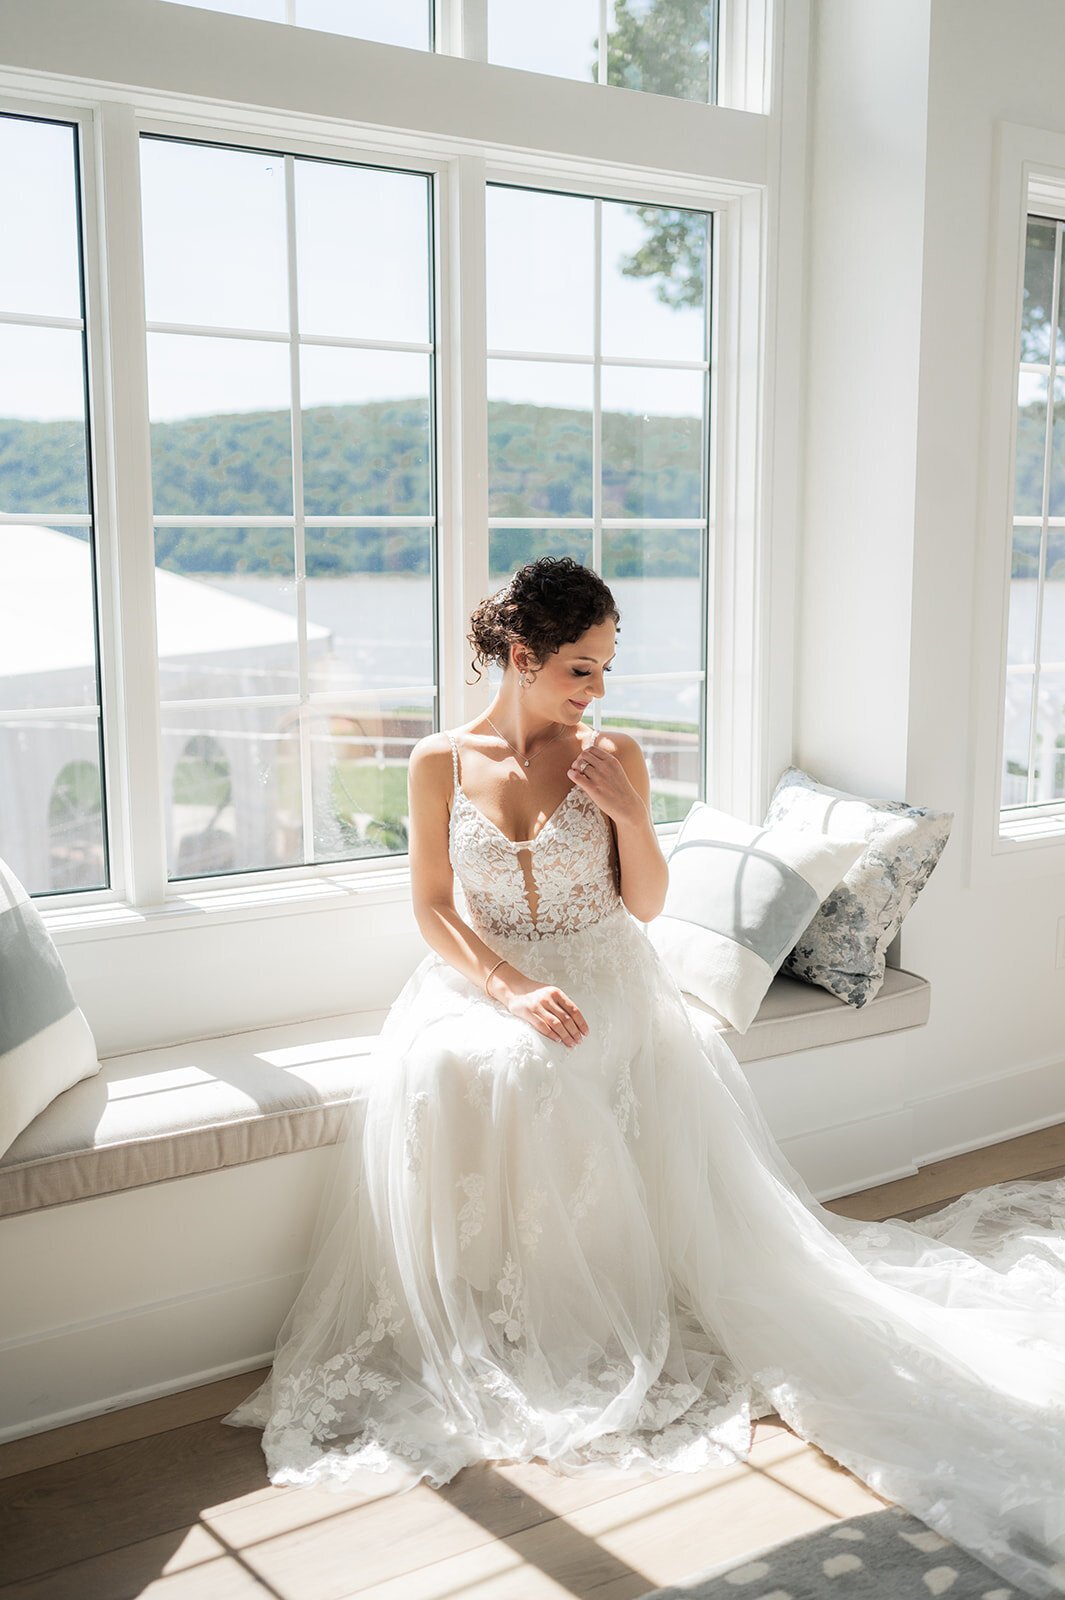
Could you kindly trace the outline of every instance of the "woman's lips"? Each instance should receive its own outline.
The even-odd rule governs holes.
[[[576,707],[582,714],[587,708],[588,702],[581,703],[571,699],[570,703]]]

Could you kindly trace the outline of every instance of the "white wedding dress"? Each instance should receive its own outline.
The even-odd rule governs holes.
[[[546,1040],[432,953],[421,962],[388,1015],[362,1128],[353,1119],[317,1229],[309,1275],[282,1329],[270,1377],[224,1421],[259,1427],[273,1483],[348,1487],[400,1467],[399,1485],[444,1483],[469,1462],[541,1458],[563,1472],[690,1471],[746,1457],[753,1419],[775,1410],[796,1432],[1032,1596],[1065,1595],[1065,1181],[1006,1183],[975,1192],[916,1223],[861,1224],[825,1210],[781,1153],[737,1062],[721,1040],[698,1033],[677,988],[616,893],[609,822],[583,791],[573,787],[533,841],[511,842],[463,794],[457,753],[449,845],[461,912],[489,946],[526,974],[559,984],[581,1008],[591,1031],[573,1050]]]

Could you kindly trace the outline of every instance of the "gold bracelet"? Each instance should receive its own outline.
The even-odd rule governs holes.
[[[486,995],[491,998],[488,988],[488,983],[491,977],[498,967],[506,963],[506,958],[501,958],[490,970],[487,974],[484,980],[484,987]]]

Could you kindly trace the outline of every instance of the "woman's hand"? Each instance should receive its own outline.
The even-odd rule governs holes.
[[[668,868],[660,849],[651,818],[649,775],[640,747],[630,735],[612,732],[597,735],[594,743],[578,755],[569,771],[570,780],[585,791],[611,821],[618,852],[619,892],[626,907],[635,918],[648,923],[661,912],[668,886]]]
[[[647,814],[644,802],[634,787],[618,757],[601,747],[597,739],[579,754],[567,773],[573,783],[587,792],[604,813],[621,825],[643,820]]]
[[[576,1004],[557,986],[540,983],[520,973],[505,963],[489,979],[489,992],[492,998],[499,1000],[512,1014],[555,1042],[562,1042],[572,1049],[589,1031],[588,1025]]]

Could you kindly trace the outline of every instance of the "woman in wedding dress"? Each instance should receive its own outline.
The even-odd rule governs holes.
[[[411,883],[418,924],[431,949],[400,993],[382,1032],[363,1123],[352,1117],[318,1221],[308,1276],[282,1328],[269,1378],[224,1421],[261,1427],[270,1479],[281,1485],[441,1486],[470,1462],[541,1459],[563,1473],[687,1472],[746,1458],[753,1419],[773,1412],[863,1480],[1034,1596],[1065,1595],[1065,1182],[1010,1182],[975,1192],[917,1223],[860,1224],[824,1209],[779,1150],[744,1075],[721,1039],[698,1029],[641,927],[661,910],[668,873],[649,818],[649,779],[638,745],[624,734],[594,735],[581,718],[605,689],[619,615],[603,580],[574,562],[544,559],[524,568],[472,618],[475,659],[504,668],[490,711],[459,730],[422,739],[410,759]]]

